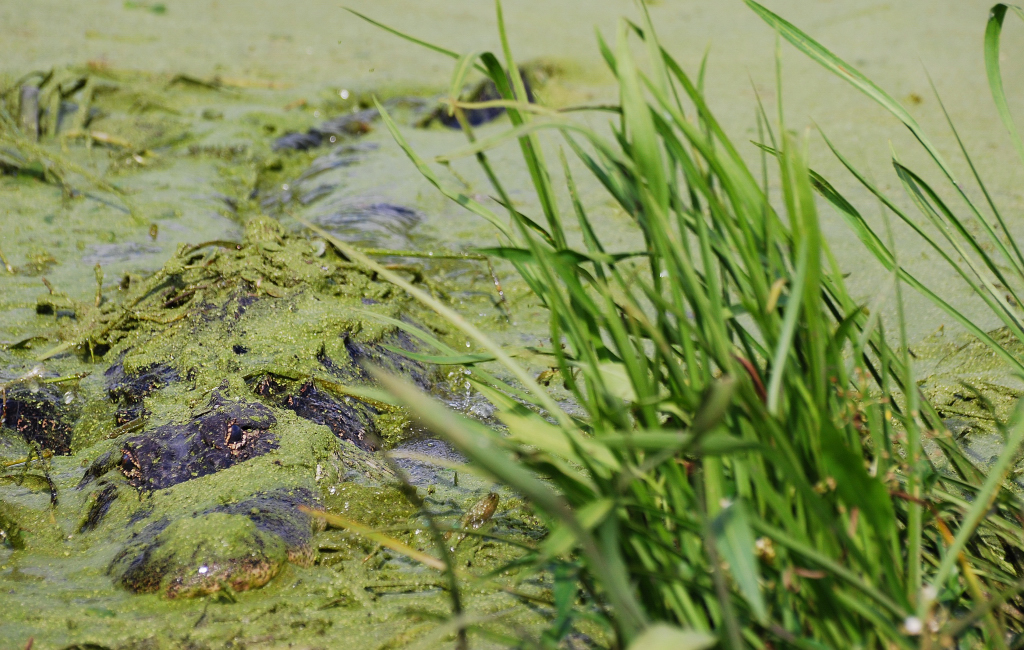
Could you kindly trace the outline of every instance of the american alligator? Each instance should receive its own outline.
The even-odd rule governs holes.
[[[227,590],[237,592],[265,585],[289,562],[308,567],[317,555],[310,541],[320,522],[298,507],[321,507],[325,491],[343,483],[384,484],[390,472],[372,453],[396,442],[407,420],[397,409],[361,395],[358,387],[372,383],[362,364],[368,361],[403,375],[429,390],[435,371],[400,354],[401,348],[413,349],[415,339],[393,324],[409,317],[410,305],[390,287],[319,240],[286,235],[277,221],[262,216],[248,221],[242,241],[183,246],[161,270],[147,279],[125,276],[118,299],[100,296],[90,305],[47,293],[38,303],[39,313],[61,314],[56,331],[63,340],[39,356],[48,359],[74,354],[102,368],[76,389],[38,369],[4,382],[3,438],[41,459],[72,455],[81,462],[77,473],[32,470],[52,499],[57,530],[61,519],[75,519],[72,535],[115,540],[118,549],[106,568],[110,579],[129,591],[181,598]],[[6,542],[24,544],[17,522],[26,513],[7,503],[0,512]]]

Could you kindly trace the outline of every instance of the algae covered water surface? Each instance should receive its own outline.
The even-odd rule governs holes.
[[[0,7],[4,30],[1,87],[7,114],[0,141],[0,383],[5,401],[0,440],[0,647],[152,647],[295,646],[435,647],[449,639],[450,598],[440,574],[362,537],[324,526],[297,508],[303,505],[342,514],[431,553],[430,536],[377,451],[394,445],[459,463],[458,455],[411,424],[403,412],[367,396],[366,360],[398,373],[478,417],[489,417],[488,405],[465,393],[457,375],[402,358],[401,351],[417,351],[416,330],[466,345],[394,289],[305,231],[297,216],[381,254],[379,259],[448,300],[511,346],[534,345],[543,335],[542,311],[523,289],[480,261],[430,259],[401,252],[442,253],[495,244],[488,228],[436,195],[380,128],[370,93],[383,99],[416,149],[426,156],[459,147],[462,135],[430,120],[450,69],[322,2],[285,10],[281,4],[162,2],[10,3]],[[525,3],[508,8],[513,35],[533,61],[526,69],[539,101],[559,106],[611,99],[588,29],[566,30],[568,22],[610,22],[628,7],[615,3]],[[663,3],[650,9],[695,63],[712,33],[709,95],[722,105],[725,123],[752,135],[753,98],[747,79],[770,98],[770,34],[758,42],[746,17],[731,18],[717,3]],[[946,66],[946,44],[978,14],[972,3],[945,3],[947,11],[922,12],[912,32],[912,8],[879,3],[854,11],[829,3],[791,3],[830,31],[869,34],[853,46],[907,96],[924,96],[918,82],[888,72],[887,60],[911,42]],[[966,341],[931,336],[939,320],[920,318],[916,333],[932,396],[968,438],[982,463],[999,443],[984,425],[990,415],[959,380],[983,386],[1003,409],[1020,389]],[[529,546],[543,530],[516,497],[464,472],[403,460],[414,483],[447,526],[483,508],[494,534]],[[510,576],[501,590],[467,581],[468,611],[491,635],[473,639],[476,648],[534,635],[553,614],[551,584]],[[359,8],[441,43],[493,48],[491,8],[462,3],[397,3]],[[853,115],[851,105],[796,63],[790,84],[809,114],[839,116],[851,143],[885,131],[879,115]],[[509,544],[469,536],[454,544],[460,569],[480,576],[521,552]],[[582,186],[601,224],[614,231],[626,218],[594,185]],[[962,93],[948,103],[980,133],[996,119]],[[859,267],[858,247],[835,247],[866,296],[879,275]],[[449,180],[486,201],[485,179],[457,160]],[[494,158],[526,187],[526,174],[501,150]],[[984,139],[993,169],[1006,153]],[[925,269],[931,261],[908,249],[909,264]],[[1009,187],[1009,172],[998,172],[995,184]],[[837,221],[831,236],[848,237]],[[626,251],[630,240],[608,241]]]
[[[371,384],[365,362],[387,368],[452,402],[464,401],[459,383],[437,369],[400,356],[417,348],[417,331],[446,338],[450,333],[373,273],[347,260],[321,238],[303,235],[290,214],[300,214],[365,247],[440,250],[431,238],[411,235],[432,204],[393,187],[376,156],[382,140],[372,134],[377,115],[341,98],[304,115],[274,104],[276,95],[259,96],[191,77],[124,73],[84,66],[18,80],[10,106],[28,105],[23,88],[35,89],[37,103],[57,107],[5,132],[3,157],[6,209],[4,327],[0,369],[3,403],[0,592],[5,611],[0,635],[10,647],[131,646],[330,644],[362,638],[369,647],[427,636],[448,613],[448,596],[434,571],[353,534],[328,530],[299,506],[346,515],[417,547],[431,548],[425,525],[399,491],[395,473],[376,453],[396,445],[459,462],[443,443],[417,433],[403,412],[359,391]],[[490,526],[527,544],[540,531],[517,498],[481,480],[406,460],[414,483],[446,525]],[[381,252],[386,263],[434,292],[475,308],[481,320],[506,321],[490,271],[478,261],[440,263]],[[499,634],[538,626],[545,614],[516,606],[523,599],[489,588],[474,596],[471,611],[494,619]],[[511,558],[509,546],[473,537],[452,543],[460,560],[482,572]],[[409,121],[430,115],[425,99],[404,95],[390,105]],[[527,597],[546,598],[546,584],[515,586]],[[363,179],[353,169],[380,166]]]

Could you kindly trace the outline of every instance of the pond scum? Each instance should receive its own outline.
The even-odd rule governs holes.
[[[114,583],[123,612],[176,635],[177,643],[226,644],[234,621],[258,630],[263,643],[322,646],[375,638],[376,647],[709,648],[1024,648],[1024,504],[1017,481],[1024,425],[1014,387],[924,380],[904,334],[901,294],[907,285],[931,298],[971,335],[961,346],[925,342],[938,368],[966,358],[974,374],[1022,372],[1024,259],[978,176],[993,222],[973,203],[919,125],[890,96],[790,23],[745,0],[781,37],[877,101],[912,131],[969,211],[961,218],[918,174],[894,160],[895,173],[931,228],[920,226],[835,151],[852,174],[935,249],[1003,321],[1003,329],[987,333],[899,266],[898,253],[827,180],[809,169],[805,145],[782,122],[781,77],[776,125],[760,107],[762,174],[752,172],[707,108],[701,88],[660,46],[642,4],[640,23],[622,20],[614,41],[598,45],[621,90],[608,137],[533,101],[497,15],[503,52],[464,55],[394,32],[457,61],[444,119],[459,124],[470,144],[436,163],[474,155],[507,217],[453,187],[403,139],[387,104],[376,100],[358,120],[319,126],[285,142],[315,145],[363,119],[380,119],[422,174],[448,197],[495,226],[502,244],[479,253],[512,267],[548,311],[550,347],[509,351],[458,313],[423,274],[389,263],[303,219],[304,234],[289,233],[252,200],[243,239],[184,246],[150,278],[129,278],[118,301],[77,302],[50,290],[36,310],[68,317],[44,348],[21,340],[40,360],[72,356],[106,365],[102,383],[35,369],[4,380],[4,423],[19,435],[25,458],[5,463],[4,480],[36,496],[0,502],[4,544],[55,558],[77,551],[66,578],[84,599],[83,580]],[[819,227],[815,192],[838,211],[887,270],[900,316],[895,338],[874,310],[852,300]],[[607,251],[578,193],[564,150],[557,161],[567,186],[557,189],[539,138],[552,130],[629,215],[643,245],[636,250]],[[31,122],[38,109],[4,121],[5,164],[62,184],[69,173],[115,195],[118,189],[55,158],[25,135],[56,128]],[[541,210],[532,217],[517,210],[487,152],[518,142]],[[44,632],[57,647],[126,647],[161,643],[153,633],[92,625],[87,646],[76,631],[86,618],[71,616],[65,632]],[[496,410],[484,422],[446,409],[439,366],[465,366],[469,382]],[[990,15],[984,50],[993,98],[1023,158],[999,74],[999,41],[1005,15],[1024,11],[999,4]],[[16,634],[27,637],[46,590],[27,583],[15,597]],[[418,430],[442,437],[465,456],[402,450],[412,414]],[[512,130],[477,139],[472,111],[506,111]],[[174,616],[186,596],[211,598],[193,625],[152,622]],[[968,428],[997,439],[985,458],[957,438]],[[783,201],[777,208],[768,201],[768,160],[777,166]],[[461,94],[474,69],[491,80],[491,91]],[[370,599],[386,591],[411,594],[434,590],[427,600]],[[540,360],[551,368],[538,379],[521,359]],[[91,399],[64,400],[78,380]],[[109,543],[89,554],[88,536],[99,534]],[[472,355],[452,347],[465,337],[477,345]],[[459,488],[459,476],[478,485],[473,498]],[[309,566],[339,567],[329,579]]]

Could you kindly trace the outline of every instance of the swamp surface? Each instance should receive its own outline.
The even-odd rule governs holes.
[[[0,269],[0,383],[11,400],[0,439],[0,648],[126,647],[331,647],[341,642],[366,648],[437,647],[450,606],[440,574],[356,536],[323,528],[295,509],[301,504],[327,508],[429,550],[429,537],[376,452],[382,444],[459,461],[443,443],[422,435],[399,414],[347,390],[371,384],[357,363],[366,357],[414,379],[462,411],[487,419],[488,404],[466,393],[458,374],[399,361],[393,349],[417,346],[394,320],[467,345],[370,274],[349,264],[322,240],[304,234],[298,216],[362,247],[421,252],[465,251],[496,244],[492,229],[440,196],[418,173],[368,108],[373,93],[385,100],[411,145],[426,158],[461,146],[462,135],[437,123],[424,127],[447,84],[452,63],[375,29],[327,1],[287,3],[182,0],[81,2],[0,2],[0,88],[39,85],[39,142],[26,149],[0,145],[0,248],[11,270]],[[920,61],[927,67],[998,201],[1012,215],[1024,207],[1022,177],[986,91],[980,44],[988,2],[848,2],[793,0],[768,4],[850,60],[904,103],[931,133],[945,132]],[[694,71],[710,43],[707,90],[711,104],[738,145],[754,138],[755,91],[774,105],[773,34],[738,2],[661,2],[649,6],[663,42]],[[614,100],[610,77],[602,70],[590,25],[609,35],[629,4],[610,0],[548,3],[529,0],[506,6],[510,34],[540,102],[558,106]],[[1000,445],[983,400],[960,384],[976,385],[1003,415],[1022,389],[982,347],[964,338],[924,300],[908,294],[911,335],[927,391],[982,465]],[[784,55],[789,125],[820,124],[843,151],[872,172],[885,190],[900,194],[888,165],[888,139],[910,164],[919,162],[909,137],[869,101],[795,55]],[[480,262],[391,255],[380,258],[445,297],[508,346],[534,346],[544,337],[544,312],[500,264],[501,301],[489,268]],[[353,8],[455,50],[499,49],[488,2],[351,2]],[[498,493],[491,531],[530,544],[540,526],[516,497],[472,476],[409,461],[404,466],[446,522],[453,525]],[[471,613],[489,621],[494,637],[475,639],[473,647],[502,646],[502,635],[536,634],[550,615],[550,583],[507,578],[508,591],[465,587]],[[889,278],[872,264],[838,217],[825,211],[826,234],[857,295],[869,303]],[[902,259],[920,277],[984,323],[986,315],[910,233],[896,229]],[[628,217],[581,172],[576,177],[609,246],[628,251],[634,242]],[[459,566],[481,575],[516,552],[484,538],[457,542]],[[525,171],[508,145],[492,156],[524,212],[534,209]],[[812,165],[869,212],[872,204],[812,137]],[[484,198],[489,188],[471,161],[459,160],[446,180]],[[1024,65],[1011,56],[1003,69],[1014,106],[1024,97]],[[1003,50],[1024,53],[1020,30],[1010,29]],[[25,465],[32,443],[52,454]],[[494,134],[508,123],[501,117],[480,130]],[[937,137],[951,158],[956,142]],[[1024,220],[1009,224],[1024,238]]]

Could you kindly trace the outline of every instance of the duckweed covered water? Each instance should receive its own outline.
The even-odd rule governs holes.
[[[13,646],[59,647],[88,643],[103,647],[305,643],[318,646],[359,639],[369,647],[428,634],[449,612],[449,599],[433,571],[349,533],[325,530],[296,506],[323,508],[376,527],[400,526],[391,534],[430,551],[426,527],[396,489],[396,478],[374,451],[415,436],[403,412],[347,390],[370,383],[358,362],[370,360],[454,398],[444,373],[402,359],[382,346],[414,347],[413,338],[374,317],[391,317],[446,337],[444,327],[319,239],[299,235],[288,214],[294,209],[363,245],[414,248],[411,231],[422,218],[423,204],[399,192],[359,193],[347,177],[380,147],[360,129],[319,150],[274,152],[277,136],[317,125],[316,117],[269,109],[189,80],[83,69],[58,70],[66,81],[93,88],[92,116],[78,128],[62,123],[38,145],[15,135],[2,181],[13,212],[3,250],[15,271],[5,276],[4,346],[0,353],[6,424],[2,445],[0,592],[5,609],[0,637]],[[489,272],[477,262],[446,265],[392,257],[391,264],[437,292],[481,304],[485,318],[503,319]],[[418,484],[443,520],[455,526],[492,486],[470,476],[433,469]],[[516,605],[521,599],[489,589],[474,595],[470,611],[494,617],[494,630],[537,628],[544,615]],[[513,496],[503,491],[501,512],[487,511],[499,531],[527,540],[540,531]],[[461,562],[482,571],[510,558],[510,547],[473,538],[455,544]],[[68,171],[75,165],[102,169],[118,192]],[[522,586],[543,599],[546,585]]]

